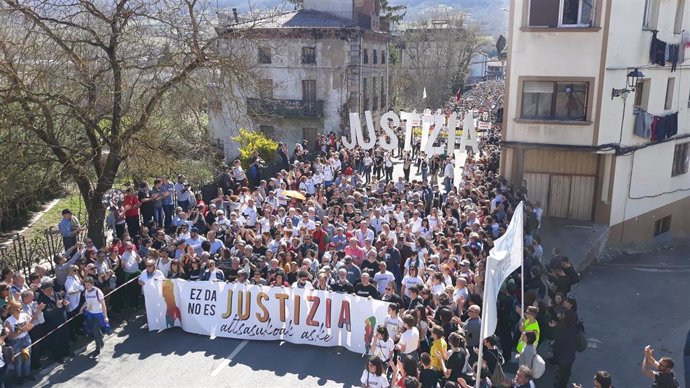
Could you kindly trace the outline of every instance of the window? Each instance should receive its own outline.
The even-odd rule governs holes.
[[[685,7],[685,0],[678,0],[675,18],[674,27],[674,34],[678,34],[682,33],[682,28],[684,11]]]
[[[682,144],[675,144],[673,163],[672,168],[672,177],[685,174],[688,172],[688,167],[689,163],[690,155],[688,151],[690,143],[686,143]]]
[[[587,27],[591,26],[592,4],[590,0],[562,0],[561,3],[561,21],[560,19],[561,26],[576,26]]]
[[[261,99],[272,99],[273,97],[273,83],[272,79],[261,79],[258,83],[258,87],[259,95]]]
[[[529,6],[528,25],[531,27],[548,27],[552,28],[561,27],[589,27],[593,26],[593,12],[595,4],[595,0],[531,0]]]
[[[651,80],[649,79],[645,79],[638,82],[635,91],[635,101],[634,105],[646,111],[648,110],[648,106],[650,86]]]
[[[385,92],[384,81],[384,77],[380,77],[380,90],[381,102],[380,107],[383,109],[385,106],[385,99],[386,101]]]
[[[660,0],[645,0],[644,16],[643,21],[643,27],[650,30],[653,30],[657,28],[658,16],[659,12]]]
[[[667,216],[659,219],[655,221],[654,228],[654,237],[667,232],[670,231],[671,227],[671,215]]]
[[[302,100],[305,101],[316,101],[316,80],[303,80],[302,83]]]
[[[316,48],[314,47],[303,47],[302,50],[302,55],[301,60],[302,58],[302,64],[316,64]]]
[[[260,127],[260,131],[268,137],[270,138],[274,138],[275,140],[276,132],[275,134],[275,129],[273,126],[267,125],[261,125]]]
[[[526,81],[523,85],[521,119],[556,120],[585,121],[587,117],[587,99],[589,84],[586,82],[563,82],[541,81]]]
[[[258,50],[258,63],[263,64],[270,64],[272,63],[271,52],[271,48],[269,47],[259,47]]]
[[[369,60],[368,51],[368,49],[363,49],[363,64],[368,64]]]
[[[373,64],[377,64],[378,62],[377,50],[375,48],[373,51]]]
[[[673,101],[674,88],[675,82],[675,77],[669,77],[667,81],[666,95],[665,99],[664,110],[668,110],[672,109]]]
[[[383,50],[381,52],[381,64],[385,64],[386,62],[386,52],[387,51]]]
[[[318,129],[313,127],[310,127],[306,128],[302,128],[302,138],[307,141],[307,143],[308,147],[312,147],[316,142],[316,138],[318,133]]]
[[[372,109],[374,110],[378,110],[378,103],[379,105],[378,98],[377,81],[378,81],[376,77],[373,77],[372,80],[373,100]]]

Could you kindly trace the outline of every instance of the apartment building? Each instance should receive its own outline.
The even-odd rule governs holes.
[[[226,158],[232,158],[238,154],[236,144],[231,140],[242,127],[263,132],[276,140],[286,142],[290,147],[306,138],[312,146],[318,133],[329,134],[332,130],[338,134],[349,127],[348,112],[372,111],[375,121],[388,110],[390,98],[389,90],[388,43],[392,37],[380,27],[378,0],[305,0],[302,9],[244,22],[233,20],[220,28],[229,47],[240,47],[255,73],[256,87],[251,90],[235,88],[235,95],[215,105],[210,112],[210,124],[213,136],[224,144]]]
[[[512,181],[526,184],[531,201],[540,201],[548,216],[590,221],[610,226],[609,242],[627,244],[647,241],[658,236],[684,237],[690,234],[690,176],[688,169],[690,138],[690,60],[685,62],[690,16],[685,0],[515,0],[511,2],[501,172]]]

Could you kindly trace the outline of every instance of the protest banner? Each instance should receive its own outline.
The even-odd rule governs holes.
[[[271,287],[219,282],[190,282],[180,279],[149,281],[144,287],[147,317],[149,330],[162,330],[179,325],[185,332],[211,336],[253,340],[283,340],[297,344],[307,344],[326,347],[342,346],[353,352],[367,353],[378,323],[382,324],[387,314],[388,302],[372,300],[354,295],[286,287]]]

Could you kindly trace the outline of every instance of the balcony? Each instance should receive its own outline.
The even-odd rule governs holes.
[[[315,101],[292,100],[282,99],[267,99],[247,98],[248,113],[254,116],[271,115],[283,117],[313,117],[318,118],[323,117],[323,100]]]

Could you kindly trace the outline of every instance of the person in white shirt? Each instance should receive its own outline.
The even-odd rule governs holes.
[[[374,276],[374,280],[376,284],[377,290],[381,296],[385,293],[385,289],[388,284],[395,281],[395,276],[389,271],[387,271],[387,265],[385,261],[379,261],[379,270]]]
[[[360,380],[362,384],[362,387],[371,388],[386,388],[390,386],[382,360],[379,356],[372,356],[369,360],[366,369],[364,370]]]
[[[245,218],[246,222],[246,226],[250,228],[254,228],[256,224],[258,215],[257,209],[256,209],[254,199],[248,199],[246,208],[245,206],[241,213],[244,218]]]
[[[68,316],[72,316],[76,315],[76,310],[79,306],[81,292],[85,289],[78,274],[79,270],[79,266],[74,265],[70,267],[65,284],[65,293],[66,298],[69,302],[67,308]]]
[[[30,375],[30,348],[26,349],[31,345],[32,340],[29,335],[29,331],[34,327],[31,321],[31,316],[26,313],[22,312],[21,306],[19,302],[13,300],[8,303],[7,310],[10,315],[5,320],[4,325],[7,332],[7,337],[9,344],[13,348],[15,356],[13,362],[14,362],[15,372],[20,384],[26,379],[35,380]],[[28,357],[24,357],[23,353],[27,353]]]
[[[169,252],[164,249],[160,251],[160,255],[161,256],[156,259],[156,269],[160,270],[164,275],[166,277],[167,277],[170,271],[170,269],[172,261],[169,257]]]
[[[376,333],[372,341],[371,348],[371,354],[380,357],[386,369],[387,366],[393,367],[393,358],[395,345],[385,325],[383,326],[377,326]]]
[[[365,245],[365,241],[369,238],[372,242],[376,236],[373,231],[367,227],[367,222],[363,220],[360,223],[360,229],[356,230],[354,235],[358,242],[359,246],[364,247]]]
[[[103,292],[98,288],[94,286],[94,279],[88,276],[84,281],[85,290],[84,293],[85,302],[81,309],[84,314],[86,327],[91,330],[91,333],[94,338],[96,346],[96,350],[90,355],[97,358],[103,346],[103,333],[109,333],[110,329],[109,323],[109,319],[107,315],[107,309]]]
[[[402,319],[405,331],[401,334],[399,342],[397,346],[401,353],[406,354],[418,361],[419,359],[417,352],[419,345],[420,336],[416,324],[416,320],[411,314],[405,314]]]
[[[158,269],[156,269],[154,261],[149,259],[145,262],[146,270],[139,275],[138,280],[139,285],[143,286],[148,283],[155,280],[161,280],[165,279],[164,274]]]
[[[309,281],[309,276],[310,276],[308,272],[304,270],[301,270],[298,274],[298,280],[292,284],[293,289],[294,288],[307,289],[313,289],[313,285]]]

